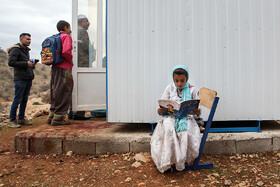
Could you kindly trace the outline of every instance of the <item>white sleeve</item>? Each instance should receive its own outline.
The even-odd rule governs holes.
[[[163,94],[161,98],[161,99],[165,99],[166,100],[170,99],[170,93],[171,87],[169,84],[165,89]]]
[[[192,97],[192,99],[199,99],[198,94],[198,93],[195,88],[196,87],[191,87],[190,90]]]

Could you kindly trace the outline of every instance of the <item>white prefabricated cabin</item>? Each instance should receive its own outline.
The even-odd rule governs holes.
[[[92,62],[91,67],[86,68],[74,67],[73,74],[75,83],[73,94],[73,110],[84,110],[107,109],[107,122],[136,123],[147,123],[156,122],[158,118],[157,110],[158,106],[157,101],[161,96],[166,86],[172,82],[171,71],[173,66],[180,64],[186,65],[189,69],[190,74],[189,81],[198,90],[204,86],[217,91],[220,98],[214,120],[219,121],[242,120],[271,120],[280,119],[280,99],[280,0],[73,0],[73,23],[74,63],[77,64],[77,15],[82,14],[86,15],[91,23],[88,31],[90,39],[94,44],[96,51],[96,58]]]

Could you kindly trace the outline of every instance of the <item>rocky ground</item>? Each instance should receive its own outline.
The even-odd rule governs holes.
[[[26,113],[25,115],[28,120],[34,119],[35,118],[39,116],[46,115],[49,113],[49,107],[48,100],[42,100],[42,98],[49,98],[49,91],[47,91],[42,93],[41,92],[41,97],[36,96],[34,95],[30,96],[27,105]],[[9,122],[9,117],[10,107],[12,102],[10,101],[5,101],[0,99],[0,123],[2,123],[4,125]]]
[[[31,98],[28,105],[27,116],[33,122],[33,126],[28,126],[17,129],[9,129],[3,121],[0,126],[0,187],[5,186],[201,186],[275,186],[280,187],[280,151],[264,153],[219,155],[217,156],[203,155],[201,163],[205,163],[214,162],[214,167],[209,169],[179,172],[174,172],[168,171],[163,174],[159,173],[150,157],[149,153],[140,153],[136,154],[132,153],[115,154],[95,155],[80,156],[69,152],[65,155],[35,155],[17,154],[13,152],[13,139],[16,133],[22,130],[32,128],[36,128],[44,124],[48,110],[48,105],[35,98]],[[7,112],[9,109],[9,103],[1,103],[7,106]]]

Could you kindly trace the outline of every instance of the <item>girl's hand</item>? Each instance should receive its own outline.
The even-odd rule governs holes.
[[[198,109],[194,109],[193,112],[194,114],[199,115],[201,114],[201,111],[199,107]]]
[[[158,114],[161,115],[163,114],[161,113],[165,113],[163,112],[167,111],[167,108],[158,108]]]

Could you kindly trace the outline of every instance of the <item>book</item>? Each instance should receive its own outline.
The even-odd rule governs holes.
[[[158,102],[159,106],[163,108],[167,108],[168,109],[168,113],[174,115],[179,118],[181,118],[187,114],[188,114],[199,107],[200,100],[198,99],[194,100],[190,100],[184,101],[180,103],[177,102],[173,100],[158,100]]]

